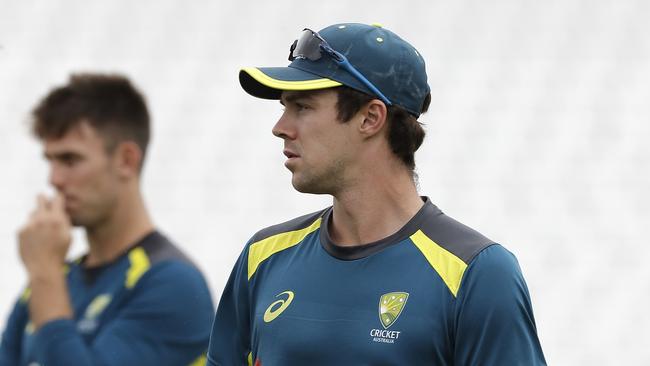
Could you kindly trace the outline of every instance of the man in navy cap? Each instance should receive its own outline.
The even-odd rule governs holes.
[[[256,97],[279,100],[285,110],[271,132],[284,141],[285,166],[291,171],[293,187],[300,192],[332,195],[333,206],[259,231],[247,243],[232,272],[221,299],[212,332],[208,358],[208,365],[520,365],[544,365],[545,361],[538,338],[528,291],[516,258],[502,246],[444,214],[428,197],[419,195],[416,187],[414,154],[426,135],[417,118],[429,107],[430,93],[423,58],[413,46],[380,25],[337,24],[316,32],[306,29],[290,47],[290,66],[274,68],[244,68],[239,75],[243,90]]]

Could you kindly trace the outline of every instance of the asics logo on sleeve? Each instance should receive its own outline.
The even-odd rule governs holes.
[[[291,291],[285,291],[275,296],[278,297],[285,295],[288,297],[282,298],[273,302],[266,310],[263,318],[264,322],[268,323],[272,321],[276,318],[283,312],[286,310],[293,300],[295,294]]]

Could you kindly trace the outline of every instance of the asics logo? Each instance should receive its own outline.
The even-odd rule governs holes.
[[[272,321],[276,318],[283,312],[286,310],[291,303],[294,297],[294,293],[291,291],[285,291],[275,296],[278,297],[285,295],[288,297],[282,298],[273,302],[266,310],[263,318],[264,322],[268,323]]]

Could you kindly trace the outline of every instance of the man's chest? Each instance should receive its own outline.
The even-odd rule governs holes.
[[[297,261],[278,261],[269,265],[256,280],[251,296],[252,341],[254,352],[263,363],[266,358],[268,364],[293,364],[298,361],[322,364],[363,361],[369,364],[417,364],[423,360],[448,358],[451,347],[452,322],[450,316],[452,304],[446,286],[437,284],[430,269],[399,251],[386,258],[376,256],[359,261],[338,261],[326,258],[304,257]]]

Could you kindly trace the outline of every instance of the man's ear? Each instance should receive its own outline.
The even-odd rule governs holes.
[[[387,113],[387,108],[384,103],[377,99],[372,99],[361,111],[364,118],[359,128],[359,131],[368,138],[374,136],[382,130],[386,123]]]
[[[126,178],[134,177],[139,175],[143,157],[142,151],[136,143],[131,141],[126,141],[119,143],[115,150],[114,155],[115,163],[118,171],[121,177]]]

